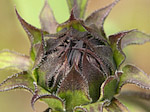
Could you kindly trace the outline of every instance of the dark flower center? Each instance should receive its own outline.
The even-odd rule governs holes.
[[[89,86],[89,93],[94,102],[95,101],[99,98],[100,90],[100,86],[106,77],[113,74],[115,67],[114,67],[112,50],[107,41],[103,38],[97,35],[98,36],[96,36],[90,32],[86,31],[82,32],[77,30],[73,28],[71,28],[68,30],[64,29],[63,33],[56,35],[55,38],[50,37],[50,38],[45,37],[46,47],[46,51],[44,60],[39,69],[40,73],[46,74],[45,77],[46,81],[45,82],[47,86],[51,91],[56,92],[57,92],[58,88],[61,84],[62,79],[64,79],[68,74],[74,65],[76,69],[76,70],[85,77],[88,82]],[[93,89],[97,93],[95,94],[92,93]]]

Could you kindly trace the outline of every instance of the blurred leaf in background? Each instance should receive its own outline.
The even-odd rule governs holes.
[[[30,46],[28,38],[26,34],[20,24],[15,14],[14,7],[15,6],[22,17],[29,23],[35,26],[40,28],[40,23],[38,17],[43,5],[44,5],[44,0],[0,0],[0,50],[4,49],[8,49],[22,53],[27,54],[28,56]],[[105,23],[104,27],[107,34],[108,35],[119,32],[120,31],[133,29],[137,29],[145,33],[150,34],[150,12],[149,14],[150,6],[150,0],[121,0],[115,7],[110,14]],[[7,92],[0,93],[0,112],[33,112],[33,111],[30,105],[31,94],[27,92],[23,91],[13,91]],[[140,46],[134,46],[126,48],[125,51],[128,55],[127,62],[131,62],[143,69],[146,73],[150,74],[150,59],[149,61],[150,55],[150,43]],[[69,18],[69,13],[67,7],[66,0],[49,0],[50,5],[53,10],[57,20],[60,24]],[[103,7],[107,5],[114,0],[89,0],[88,11],[87,15],[95,10]],[[17,71],[9,71],[0,70],[0,81],[1,81],[11,74]],[[145,112],[145,111],[130,105],[133,103],[126,103],[132,110],[132,112]],[[46,106],[42,103],[36,103],[37,110],[40,112],[44,110]],[[137,89],[140,91],[142,90],[133,86],[130,86],[131,89]],[[125,90],[127,89],[127,85],[124,89]]]

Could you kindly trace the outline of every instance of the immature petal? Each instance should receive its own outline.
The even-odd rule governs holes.
[[[90,102],[90,99],[88,95],[88,86],[86,81],[81,74],[77,71],[75,67],[73,66],[71,70],[64,79],[60,85],[60,87],[58,91],[58,94],[61,98],[66,100],[66,103],[67,111],[71,111],[75,106],[78,106],[82,104],[86,104]]]
[[[89,16],[86,18],[85,23],[85,24],[90,26],[91,25],[93,24],[97,26],[96,27],[100,30],[102,35],[105,36],[104,29],[103,30],[103,25],[105,21],[106,18],[112,9],[118,2],[120,0],[116,0],[111,4],[94,12]]]
[[[102,59],[104,63],[106,63],[108,69],[107,72],[108,74],[114,74],[112,73],[109,73],[110,72],[110,68],[113,73],[115,70],[116,70],[116,66],[114,60],[112,48],[109,46],[102,45],[98,45],[93,47],[94,49],[95,54],[100,58]]]
[[[130,84],[134,84],[140,87],[141,88],[146,89],[150,89],[150,77],[141,70],[138,68],[132,65],[127,65],[123,67],[122,71],[123,71],[122,75],[118,76],[120,77],[120,80],[118,88],[118,92],[119,92],[122,86],[129,83]]]
[[[128,107],[126,107],[120,102],[115,98],[112,100],[110,105],[105,107],[108,112],[128,112],[130,111],[126,108]]]
[[[48,3],[48,0],[45,0],[45,3],[39,17],[40,17],[40,21],[41,23],[42,29],[50,33],[56,33],[56,29],[58,24],[57,21],[56,21],[52,11]]]
[[[93,101],[95,101],[99,98],[100,94],[100,86],[104,80],[104,76],[102,72],[103,71],[101,71],[95,66],[91,64],[93,63],[91,63],[87,60],[87,56],[84,56],[83,59],[83,75],[86,79],[88,82],[89,87],[89,91],[90,97],[91,97]]]
[[[75,17],[78,18],[84,18],[84,16],[86,9],[88,0],[67,0],[68,6],[70,12],[71,14],[71,10],[74,8]]]
[[[6,50],[4,50],[0,52],[0,69],[10,68],[13,69],[23,71],[28,70],[32,65],[32,63],[29,57],[15,52]]]
[[[0,84],[0,93],[2,91],[6,91],[14,89],[25,89],[29,91],[33,94],[34,89],[33,80],[25,70],[24,72],[23,72],[16,74],[13,75],[9,77]]]

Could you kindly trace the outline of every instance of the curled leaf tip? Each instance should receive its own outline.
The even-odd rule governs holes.
[[[77,111],[81,112],[80,111],[84,112],[88,112],[86,108],[84,108],[81,106],[77,106],[74,108],[74,112],[79,112]]]
[[[27,72],[25,70],[24,72],[18,73],[13,75],[9,77],[0,84],[0,91],[6,91],[14,89],[20,89],[18,88],[23,89],[25,89],[32,93],[33,95],[34,91],[33,93],[34,88],[32,84],[32,80],[33,82],[32,78],[29,77]]]
[[[113,50],[114,54],[114,58],[116,62],[118,70],[119,68],[120,70],[121,66],[125,60],[126,58],[126,56],[123,51],[124,48],[129,45],[136,45],[143,44],[147,42],[150,42],[150,35],[148,35],[135,29],[133,30],[132,30],[120,32],[116,34],[109,36],[109,40],[111,44],[111,46]]]
[[[55,108],[55,105],[57,109],[59,107],[56,106],[58,102],[59,102],[60,106],[61,104],[60,109],[62,107],[63,109],[65,105],[63,101],[63,100],[56,96],[52,94],[47,94],[47,91],[46,93],[42,93],[45,91],[42,91],[42,88],[39,88],[36,82],[33,82],[34,87],[34,91],[33,96],[31,100],[31,105],[33,110],[35,111],[35,109],[34,104],[40,99],[48,99],[57,100],[52,103],[56,103],[56,105],[55,104],[51,104],[54,105]]]
[[[37,100],[42,99],[52,99],[55,100],[53,99],[60,101],[62,105],[63,108],[64,106],[64,104],[62,100],[58,97],[54,95],[47,94],[41,95],[35,94],[32,98],[31,103],[31,107],[32,105],[33,110],[35,110],[34,104],[35,104]]]
[[[126,65],[122,68],[123,73],[120,77],[120,81],[118,87],[118,92],[119,92],[123,85],[130,83],[128,84],[134,84],[141,88],[146,89],[148,89],[149,91],[150,87],[150,76],[145,73],[141,70],[135,66],[130,64]]]

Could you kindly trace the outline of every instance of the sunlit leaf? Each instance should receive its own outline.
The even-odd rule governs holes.
[[[106,100],[106,99],[111,101],[111,100],[116,93],[117,92],[117,88],[115,88],[119,85],[117,85],[118,83],[117,78],[114,76],[110,76],[110,78],[109,76],[101,86],[101,95],[99,101],[101,101]]]
[[[39,66],[39,65],[43,58],[45,53],[45,46],[46,46],[44,41],[43,32],[41,35],[42,38],[40,46],[37,53],[37,56],[36,56],[33,68],[34,69]]]
[[[115,98],[112,100],[110,105],[105,107],[108,112],[128,112],[130,111],[126,108],[128,107],[126,107],[120,102]]]
[[[103,25],[105,21],[106,18],[112,9],[118,2],[120,0],[116,0],[111,4],[94,12],[89,16],[86,18],[85,23],[85,24],[89,26],[93,24],[100,30],[102,36],[105,36],[104,29],[103,30]]]
[[[43,31],[44,30],[50,33],[56,33],[56,29],[58,24],[55,19],[54,15],[48,3],[48,0],[45,0],[45,3],[42,10],[40,14],[40,20]]]
[[[75,67],[73,66],[71,70],[67,75],[62,82],[58,91],[58,95],[63,99],[65,99],[66,103],[66,109],[67,111],[71,111],[75,106],[78,106],[82,104],[86,104],[90,102],[91,102],[91,101],[88,95],[89,94],[88,91],[88,86],[86,81],[81,74],[77,71]]]
[[[0,84],[0,91],[6,91],[14,89],[18,89],[16,88],[21,89],[25,89],[29,91],[33,94],[34,92],[34,87],[33,80],[30,75],[30,74],[25,71],[17,74],[15,74],[9,77]]]
[[[146,89],[150,89],[150,77],[138,68],[132,65],[127,65],[123,67],[122,71],[123,71],[122,75],[120,75],[120,78],[118,92],[119,92],[122,86],[129,83],[132,84],[134,84],[140,87],[141,88]]]
[[[67,0],[69,11],[71,12],[72,9],[74,9],[75,17],[78,18],[84,18],[84,15],[85,13],[88,0]]]
[[[32,63],[32,62],[29,57],[15,52],[7,50],[4,50],[0,52],[0,69],[11,68],[17,70],[24,71],[29,69],[30,67],[31,69]]]

